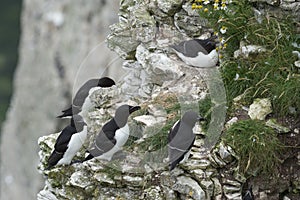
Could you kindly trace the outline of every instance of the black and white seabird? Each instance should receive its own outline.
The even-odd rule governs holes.
[[[170,171],[174,169],[178,163],[184,162],[188,159],[190,152],[190,150],[195,140],[195,135],[192,130],[195,125],[196,122],[204,120],[203,118],[199,116],[196,112],[192,111],[187,111],[180,120],[177,121],[173,126],[169,132],[168,139],[168,149],[169,165]]]
[[[55,144],[54,149],[48,160],[48,169],[56,165],[61,165],[70,164],[73,158],[82,146],[87,136],[87,128],[86,123],[85,123],[80,115],[75,115],[71,118],[71,122],[70,125],[69,125],[63,129],[57,139]]]
[[[191,66],[204,68],[209,67],[214,67],[217,65],[218,61],[218,53],[216,50],[216,46],[217,42],[215,41],[216,37],[217,36],[213,36],[209,38],[204,40],[200,39],[194,39],[182,42],[177,45],[173,45],[171,46],[175,51],[176,53],[186,64]]]
[[[252,186],[250,186],[250,187],[246,192],[242,199],[243,200],[254,200],[254,196],[252,190]]]
[[[95,157],[104,160],[110,161],[115,153],[120,150],[127,140],[129,136],[129,127],[127,123],[129,115],[134,112],[140,109],[140,106],[121,105],[123,106],[118,107],[115,113],[115,116],[103,126],[100,132],[97,136],[88,156],[83,160],[83,162],[91,159]]]
[[[92,105],[90,100],[88,97],[96,90],[100,88],[110,87],[114,85],[115,85],[115,83],[111,78],[107,77],[103,77],[99,79],[91,79],[84,83],[77,92],[74,98],[73,97],[73,102],[71,106],[63,111],[62,110],[63,114],[57,117],[59,118],[70,117],[73,115],[78,114],[83,111],[88,111]]]

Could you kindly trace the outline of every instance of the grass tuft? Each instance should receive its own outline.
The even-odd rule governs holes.
[[[282,146],[274,130],[266,126],[263,121],[253,120],[243,120],[234,124],[227,130],[226,134],[223,139],[225,143],[233,148],[237,153],[240,157],[239,162],[240,169],[242,173],[248,174],[255,175],[260,172],[264,174],[269,174],[274,173],[276,167],[279,161],[277,157],[281,150],[282,150]]]
[[[289,114],[289,107],[298,108],[297,114],[300,115],[300,70],[294,64],[298,57],[291,52],[297,50],[291,43],[300,44],[300,36],[296,32],[296,26],[292,16],[282,16],[284,17],[273,16],[269,13],[263,14],[257,17],[254,12],[254,5],[245,0],[239,1],[235,1],[226,4],[227,9],[214,9],[212,3],[205,5],[194,0],[194,9],[201,4],[200,15],[209,21],[219,38],[221,42],[219,49],[222,58],[221,63],[221,69],[227,94],[227,101],[229,104],[229,111],[235,111],[230,109],[232,105],[232,100],[236,97],[243,94],[244,102],[249,105],[256,98],[271,98],[274,114],[279,117],[283,117]],[[256,45],[261,46],[266,49],[266,52],[246,57],[234,58],[234,52],[240,48],[241,41],[246,45]],[[204,11],[204,8],[208,8],[208,10]],[[222,29],[227,31],[220,31]]]

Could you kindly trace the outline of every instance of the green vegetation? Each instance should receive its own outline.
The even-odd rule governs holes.
[[[261,13],[254,11],[255,4],[245,0],[233,1],[213,0],[215,1],[193,0],[192,9],[198,9],[201,17],[206,18],[220,40],[220,44],[218,48],[221,66],[220,68],[225,86],[227,98],[229,116],[235,116],[237,107],[233,102],[233,98],[240,97],[239,103],[247,106],[251,104],[255,98],[268,98],[272,101],[273,115],[277,117],[286,117],[289,115],[295,118],[300,115],[300,70],[294,64],[298,57],[292,53],[296,49],[292,43],[300,44],[300,35],[296,33],[296,23],[290,15],[272,16],[271,13]],[[254,175],[260,172],[264,174],[268,173],[272,173],[278,163],[277,155],[281,149],[281,145],[273,129],[266,127],[264,121],[248,120],[242,120],[234,124],[227,130],[223,139],[228,145],[232,146],[240,157],[239,162],[240,170],[245,173]],[[265,50],[263,53],[252,53],[248,55],[233,55],[241,46],[254,45],[261,47]],[[292,115],[288,112],[290,107],[295,107],[297,112]]]
[[[273,173],[275,168],[279,161],[277,156],[280,152],[282,148],[280,141],[278,139],[274,130],[266,126],[263,121],[253,120],[242,120],[232,125],[226,132],[224,139],[225,143],[233,147],[237,153],[240,157],[239,162],[240,169],[242,173],[254,175],[260,172],[266,174]]]
[[[292,51],[296,50],[291,43],[300,43],[300,36],[296,34],[295,24],[290,16],[283,16],[282,18],[272,16],[268,14],[264,15],[256,16],[253,10],[253,5],[245,0],[240,0],[226,5],[227,9],[214,9],[214,6],[210,4],[202,6],[199,11],[202,17],[206,17],[220,38],[221,44],[219,48],[221,56],[221,69],[227,93],[227,101],[230,107],[233,99],[241,94],[248,105],[252,102],[254,98],[270,98],[273,106],[274,114],[281,117],[287,115],[290,107],[300,108],[300,76],[299,69],[293,65],[298,56],[293,55]],[[248,57],[234,57],[234,52],[240,48],[241,41],[246,45],[256,45],[264,47],[267,51],[256,55],[251,55]],[[198,3],[203,1],[194,1]]]

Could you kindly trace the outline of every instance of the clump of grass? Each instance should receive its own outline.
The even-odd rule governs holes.
[[[243,94],[244,102],[250,104],[256,98],[270,98],[273,106],[274,114],[280,117],[289,114],[289,107],[300,108],[300,74],[299,69],[294,66],[294,62],[297,60],[297,56],[293,55],[292,51],[296,50],[292,43],[300,43],[300,38],[296,31],[296,27],[291,16],[285,16],[281,18],[272,16],[269,12],[266,16],[260,14],[259,19],[255,16],[253,8],[255,6],[246,0],[234,1],[227,3],[231,1],[217,1],[220,3],[214,3],[204,4],[204,1],[195,0],[192,7],[199,10],[200,15],[208,20],[218,36],[221,42],[219,49],[221,61],[221,69],[227,94],[227,101],[229,104],[229,111],[233,99],[238,96]],[[247,45],[251,44],[264,47],[268,51],[252,56],[235,58],[233,53],[240,48],[240,41],[242,41]],[[222,10],[222,6],[227,7]]]
[[[122,174],[122,167],[120,165],[119,161],[115,161],[113,160],[111,161],[110,161],[109,165],[105,166],[101,171],[103,173],[107,174],[109,178],[114,179],[116,175],[117,176],[121,176]]]
[[[280,152],[282,146],[274,130],[266,126],[262,121],[254,120],[243,120],[233,124],[227,131],[223,139],[225,143],[233,148],[237,153],[240,157],[239,160],[239,164],[241,172],[248,174],[254,175],[260,172],[264,174],[272,174],[277,166],[279,160],[278,160],[277,156]]]
[[[138,145],[141,150],[150,151],[155,151],[160,149],[166,146],[167,145],[167,141],[168,133],[170,129],[173,125],[179,118],[178,113],[180,110],[180,104],[175,94],[173,93],[167,93],[169,94],[164,94],[160,95],[154,99],[153,104],[157,104],[163,107],[167,113],[167,123],[161,126],[155,126],[148,128],[148,133],[144,133],[151,135],[151,136],[147,138],[142,142]]]
[[[177,99],[176,95],[171,93],[171,94],[160,95],[155,99],[153,103],[161,105],[167,113],[167,120],[165,124],[160,126],[156,125],[147,129],[147,134],[151,136],[147,138],[142,142],[138,145],[140,150],[151,151],[156,151],[163,148],[167,145],[167,139],[169,131],[176,121],[180,119],[180,110],[187,110],[195,108],[195,104],[180,104]],[[207,119],[202,125],[204,131],[208,129],[208,126],[210,122],[211,108],[212,105],[211,100],[208,96],[207,98],[200,100],[198,103],[199,114],[200,114]]]
[[[199,108],[199,112],[202,116],[203,117],[205,118],[205,121],[201,123],[202,128],[205,133],[207,131],[211,120],[211,116],[213,103],[212,104],[211,99],[208,95],[207,97],[203,99],[198,102]]]

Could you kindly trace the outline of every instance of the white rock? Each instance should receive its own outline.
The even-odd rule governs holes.
[[[269,99],[265,98],[263,99],[255,99],[253,103],[251,104],[249,108],[248,115],[249,115],[251,119],[255,119],[264,120],[266,116],[272,112],[271,105],[271,103]]]
[[[214,194],[222,194],[222,190],[223,192],[222,187],[222,186],[219,179],[214,177],[213,176],[212,180],[214,183]]]
[[[97,173],[92,176],[98,181],[103,183],[107,183],[112,185],[116,184],[114,183],[116,182],[109,177],[108,176],[107,174],[103,173]]]
[[[218,152],[221,158],[222,159],[226,162],[228,162],[226,163],[230,162],[233,158],[231,154],[228,150],[226,146],[222,143],[221,142],[219,149],[219,151]]]
[[[89,181],[86,175],[85,175],[83,171],[76,171],[78,172],[74,172],[71,176],[69,182],[67,184],[75,186],[82,188],[86,188],[87,186],[91,184],[90,179]]]
[[[236,117],[231,118],[227,123],[226,121],[225,127],[228,129],[230,126],[238,121],[238,118]]]
[[[58,200],[55,195],[48,190],[44,190],[46,189],[42,190],[37,194],[37,200]]]
[[[177,182],[173,185],[172,189],[179,192],[180,193],[185,194],[192,197],[193,199],[202,200],[200,199],[205,199],[205,193],[204,191],[196,181],[189,177],[182,176],[178,176],[180,177],[177,177]]]
[[[266,125],[276,130],[280,133],[286,133],[290,131],[290,129],[286,127],[279,124],[276,120],[277,119],[269,119],[266,123]]]
[[[143,183],[143,178],[139,177],[135,177],[127,175],[122,178],[127,182],[132,185],[137,185],[135,186],[139,185],[142,185]]]
[[[234,52],[234,56],[235,58],[242,57],[246,57],[246,58],[250,56],[252,54],[257,54],[262,53],[267,51],[264,47],[256,45],[243,45],[241,42],[240,49]]]
[[[139,116],[133,118],[133,119],[146,125],[147,126],[152,126],[158,123],[163,123],[167,120],[166,119],[165,117],[155,117],[151,115],[141,115]]]

